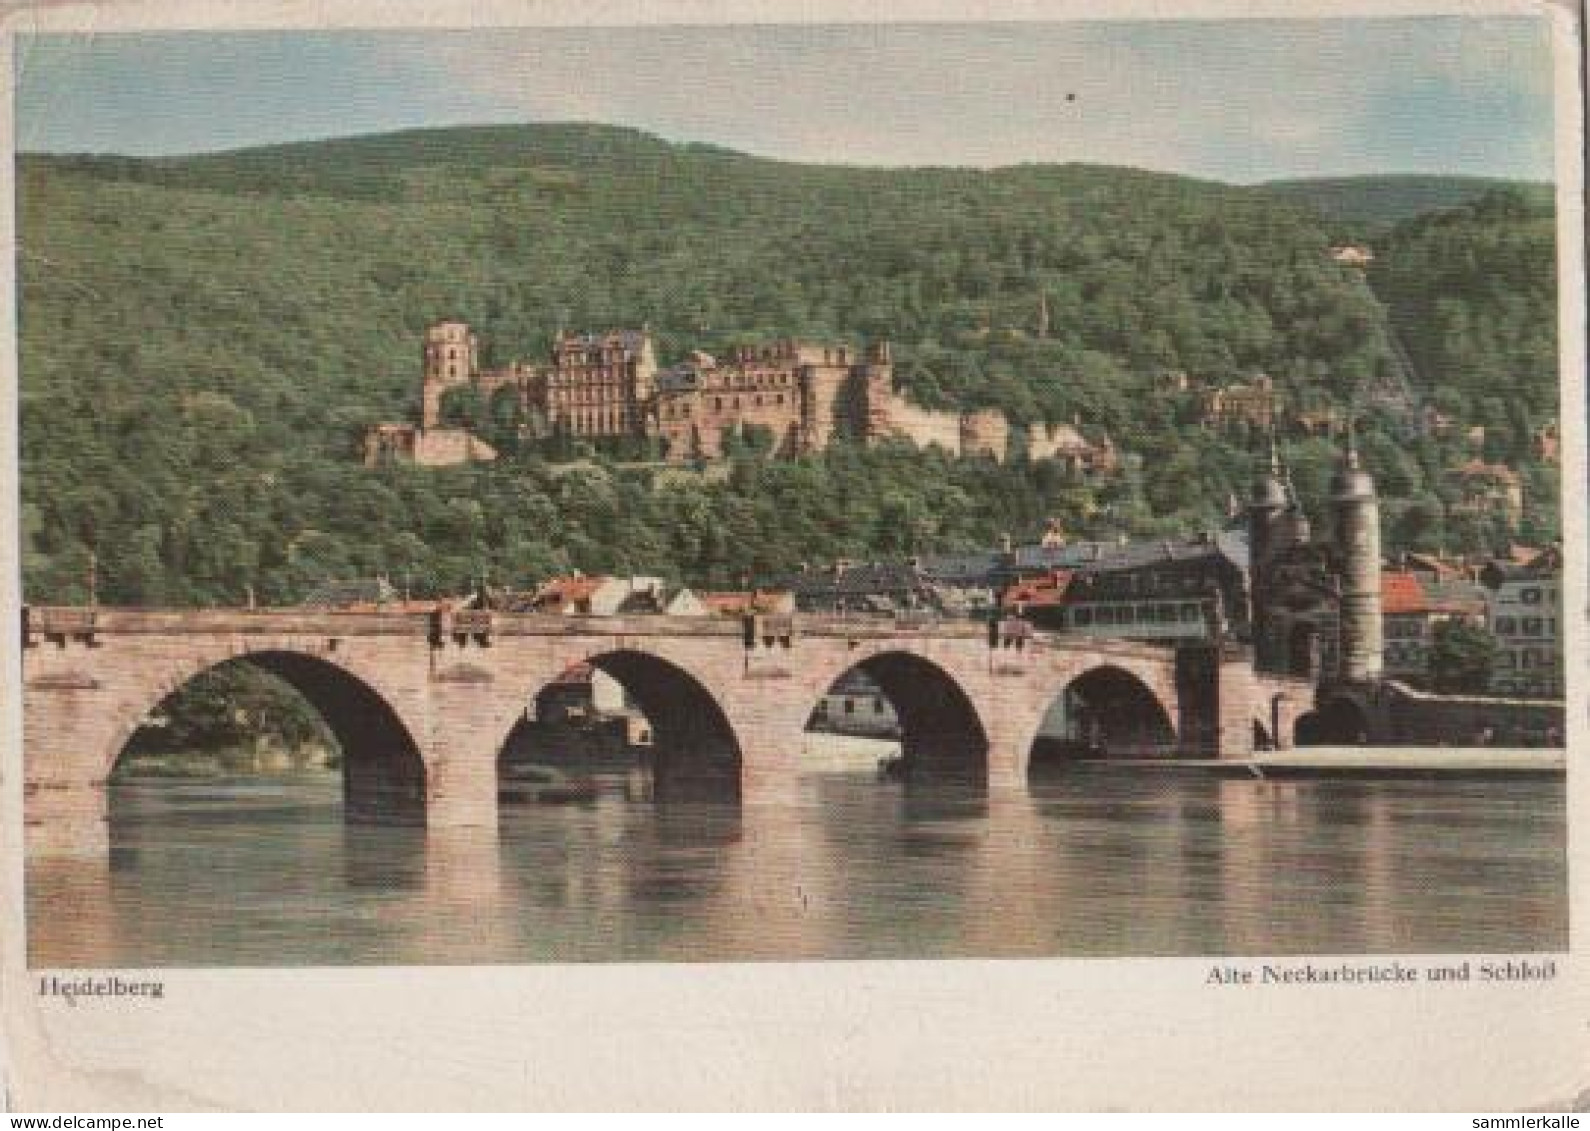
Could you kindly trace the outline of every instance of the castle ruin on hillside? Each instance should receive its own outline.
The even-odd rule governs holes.
[[[723,457],[727,437],[755,428],[771,436],[776,455],[795,456],[823,450],[837,437],[873,442],[897,436],[923,447],[936,445],[956,455],[987,455],[1000,460],[1014,454],[1013,428],[999,411],[951,412],[926,409],[910,403],[895,388],[890,347],[881,341],[860,352],[846,345],[781,341],[737,348],[722,360],[697,350],[675,366],[660,367],[651,337],[645,330],[557,336],[548,363],[513,362],[495,370],[480,367],[478,339],[465,322],[447,319],[429,327],[422,343],[421,414],[419,423],[381,423],[366,433],[364,459],[371,466],[396,459],[433,467],[496,459],[495,449],[463,427],[443,422],[442,401],[452,390],[473,389],[492,412],[509,406],[530,437],[564,436],[582,440],[633,438],[658,440],[669,462],[711,461]],[[1059,460],[1080,471],[1111,471],[1118,456],[1109,438],[1091,442],[1072,426],[1034,424],[1019,435],[1028,458]]]

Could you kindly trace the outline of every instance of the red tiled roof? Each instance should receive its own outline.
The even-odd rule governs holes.
[[[1383,571],[1381,577],[1381,595],[1382,611],[1387,614],[1423,612],[1428,603],[1427,596],[1417,576],[1407,571]]]
[[[762,610],[773,606],[782,598],[787,598],[787,592],[757,590],[753,591],[722,591],[698,593],[697,597],[710,611],[724,615],[737,615],[749,611]]]
[[[1015,583],[1006,589],[1001,599],[1002,606],[1009,607],[1019,604],[1030,607],[1050,607],[1062,604],[1072,575],[1070,571],[1054,571],[1042,577],[1023,580]]]
[[[1431,597],[1415,573],[1404,571],[1383,571],[1381,578],[1382,613],[1389,615],[1410,614],[1477,615],[1483,613],[1483,602],[1455,597]]]
[[[750,592],[704,592],[697,595],[699,600],[707,607],[716,612],[733,613],[742,611],[756,601],[756,595]]]

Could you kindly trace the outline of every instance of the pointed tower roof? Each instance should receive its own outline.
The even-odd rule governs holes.
[[[1337,501],[1350,501],[1358,499],[1374,499],[1376,494],[1373,477],[1362,468],[1356,440],[1355,419],[1349,414],[1347,423],[1346,444],[1338,470],[1332,480],[1331,489],[1332,498]]]
[[[1269,439],[1269,465],[1267,470],[1260,473],[1253,482],[1250,498],[1250,506],[1254,509],[1280,509],[1285,507],[1288,501],[1287,492],[1282,480],[1283,470],[1273,430]]]

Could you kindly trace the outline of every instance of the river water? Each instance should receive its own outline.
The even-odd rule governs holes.
[[[499,833],[344,823],[336,779],[137,781],[115,787],[110,859],[33,858],[26,869],[32,966],[296,965],[1036,956],[1162,956],[1555,950],[1567,947],[1564,787],[1560,779],[1258,782],[1120,768],[1063,772],[1012,795],[880,781],[862,770],[809,773],[789,805],[654,804],[614,775],[591,804],[505,806]]]

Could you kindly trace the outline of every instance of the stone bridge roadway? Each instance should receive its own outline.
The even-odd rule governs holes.
[[[1245,654],[1033,632],[1022,622],[909,624],[889,619],[769,618],[751,626],[729,619],[520,615],[473,611],[434,614],[305,610],[171,610],[35,607],[23,610],[26,820],[37,836],[50,827],[96,825],[106,818],[106,780],[135,730],[167,695],[214,665],[242,658],[287,680],[315,706],[343,745],[349,812],[411,807],[433,825],[493,825],[497,817],[497,762],[504,743],[542,688],[573,664],[587,661],[617,678],[650,719],[658,783],[709,778],[733,781],[745,803],[779,799],[796,777],[805,728],[820,696],[846,671],[859,665],[880,685],[900,716],[905,757],[913,766],[967,771],[1001,787],[1024,786],[1034,741],[1049,705],[1069,687],[1096,717],[1107,751],[1237,757],[1251,753],[1257,736],[1285,747],[1314,694],[1308,683],[1255,674]]]

